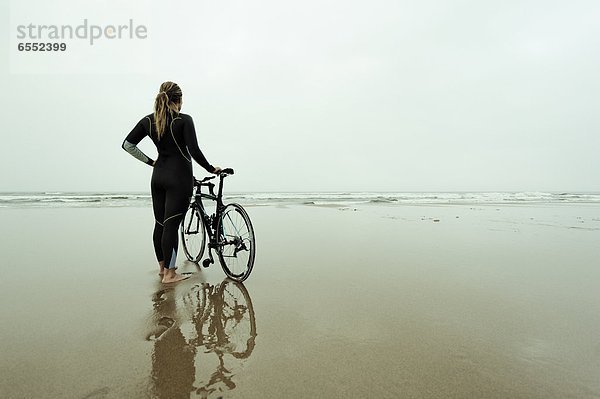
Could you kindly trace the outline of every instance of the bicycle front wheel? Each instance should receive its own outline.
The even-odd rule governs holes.
[[[181,224],[180,233],[184,252],[188,260],[197,263],[201,258],[205,249],[206,234],[202,217],[200,211],[197,207],[192,206],[187,211]]]
[[[238,204],[229,204],[224,209],[218,222],[217,231],[219,234],[217,252],[222,267],[226,275],[233,280],[240,282],[244,281],[250,274],[252,270],[255,256],[255,237],[252,225],[249,217],[245,210]]]

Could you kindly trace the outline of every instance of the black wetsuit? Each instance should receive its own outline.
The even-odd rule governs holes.
[[[198,146],[196,134],[192,118],[188,115],[181,113],[172,118],[168,117],[165,131],[159,141],[157,137],[153,114],[143,117],[128,135],[122,144],[122,148],[141,161],[149,165],[154,165],[151,183],[151,190],[155,224],[153,239],[156,256],[159,262],[164,260],[165,268],[174,268],[178,246],[178,228],[189,204],[193,188],[192,158],[209,172],[213,172],[215,168],[207,161]],[[146,136],[150,137],[158,149],[158,157],[155,163],[136,146]]]

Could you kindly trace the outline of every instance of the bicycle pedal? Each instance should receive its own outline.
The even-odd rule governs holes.
[[[208,258],[203,260],[202,265],[205,268],[207,268],[211,265],[209,264],[215,263]]]

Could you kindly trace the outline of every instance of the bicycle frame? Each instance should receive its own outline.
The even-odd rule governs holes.
[[[195,180],[194,184],[195,192],[191,201],[191,206],[199,210],[202,218],[205,230],[209,239],[208,247],[209,249],[209,257],[212,264],[213,258],[211,249],[219,247],[216,225],[225,207],[222,200],[223,186],[224,178],[228,175],[223,173],[218,177],[220,178],[217,196],[214,193],[214,183]],[[216,202],[216,210],[214,214],[209,216],[206,211],[202,199],[208,199]],[[201,187],[208,187],[209,193],[203,193]],[[188,230],[191,226],[187,226]],[[192,221],[190,218],[190,225]]]

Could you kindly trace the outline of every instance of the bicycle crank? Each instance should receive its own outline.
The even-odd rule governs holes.
[[[210,265],[214,263],[214,259],[212,253],[212,248],[209,247],[209,252],[208,250],[209,257],[203,260],[202,264],[204,268],[208,268]]]

